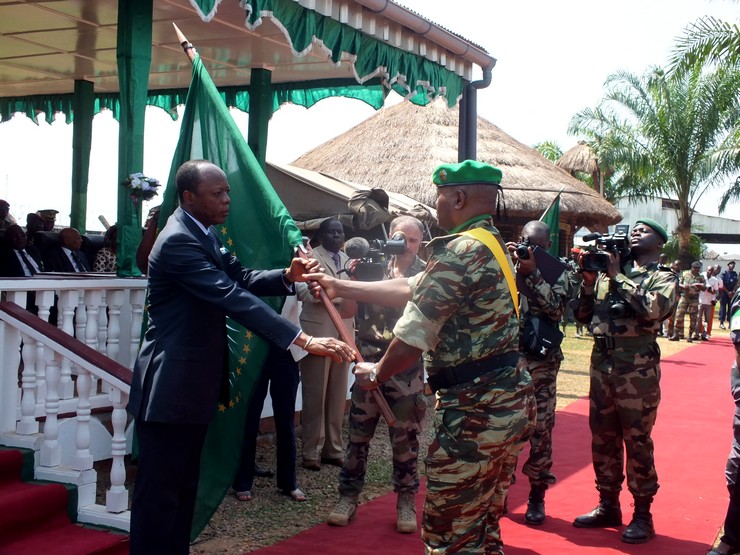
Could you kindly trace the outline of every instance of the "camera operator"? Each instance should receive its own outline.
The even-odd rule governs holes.
[[[590,427],[592,435],[592,456],[600,502],[594,510],[575,519],[574,526],[590,528],[620,526],[622,522],[619,494],[625,478],[625,458],[628,489],[634,498],[634,517],[621,537],[625,543],[645,543],[655,535],[650,507],[659,486],[654,463],[654,447],[651,434],[660,400],[660,352],[656,339],[661,320],[670,314],[676,302],[676,275],[668,269],[658,265],[659,254],[668,237],[663,227],[653,220],[645,218],[637,221],[630,235],[631,254],[625,260],[613,252],[607,252],[608,262],[606,270],[599,272],[583,271],[583,282],[576,317],[584,323],[591,323],[594,336],[590,374]]]
[[[538,267],[533,248],[548,250],[551,244],[549,227],[541,221],[530,221],[523,227],[519,246],[515,243],[507,243],[507,247],[516,265],[517,275],[522,277],[532,293],[532,298],[520,294],[520,351],[533,380],[537,412],[536,427],[530,439],[530,454],[521,471],[529,478],[530,491],[525,518],[526,524],[541,525],[546,518],[544,500],[545,492],[549,484],[555,483],[556,479],[552,472],[552,432],[555,420],[556,398],[556,381],[563,355],[559,345],[563,335],[559,330],[558,324],[565,311],[569,297],[568,271],[564,271],[552,285],[545,280]],[[534,332],[558,336],[557,346],[545,347]]]
[[[395,375],[380,387],[398,423],[388,427],[393,456],[393,484],[397,497],[397,532],[414,533],[418,529],[414,498],[419,488],[419,476],[417,466],[420,434],[426,407],[426,401],[423,394],[424,380],[421,357],[407,369]],[[354,516],[359,496],[363,489],[370,441],[373,437],[380,418],[380,412],[370,392],[360,387],[353,387],[349,412],[348,439],[345,461],[339,476],[339,501],[328,517],[328,524],[345,527]],[[393,329],[403,310],[362,303],[359,307],[357,319],[357,333],[358,347],[366,362],[378,362],[385,353],[393,337]],[[399,216],[390,223],[390,239],[402,236],[406,246],[404,253],[394,255],[385,263],[384,279],[409,278],[424,271],[425,263],[417,255],[423,236],[423,224],[412,216]]]

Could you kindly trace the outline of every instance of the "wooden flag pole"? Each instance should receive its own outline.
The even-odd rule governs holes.
[[[357,354],[357,362],[363,362],[362,358],[354,340],[353,334],[349,333],[341,317],[326,293],[322,288],[320,292],[320,299],[330,318],[339,333],[341,340],[354,349]],[[379,410],[389,426],[396,424],[396,419],[387,402],[380,391],[377,388],[370,391],[373,398],[378,406]],[[173,26],[183,49],[192,63],[197,53],[196,49],[187,39],[174,22]],[[297,248],[298,256],[307,260],[307,254],[301,248]]]
[[[540,222],[552,207],[563,191],[564,191],[565,187],[561,187],[560,191],[557,194],[550,203],[543,213],[539,219]]]

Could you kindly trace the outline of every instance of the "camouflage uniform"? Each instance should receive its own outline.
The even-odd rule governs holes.
[[[419,478],[417,466],[420,432],[426,408],[426,400],[423,394],[423,371],[420,360],[416,365],[397,374],[379,387],[397,420],[395,426],[388,426],[393,454],[393,485],[396,492],[418,492]],[[345,461],[339,476],[339,491],[342,496],[357,497],[363,488],[370,441],[374,435],[380,416],[379,410],[370,392],[359,387],[353,387],[349,415],[349,434]],[[377,362],[385,352],[393,337],[392,329],[401,314],[400,310],[372,305],[361,304],[357,319],[357,330],[358,346],[364,359],[369,362]],[[406,272],[406,278],[424,271],[425,264],[418,256]]]
[[[695,288],[689,288],[688,290],[680,288],[680,299],[676,311],[674,325],[674,336],[680,337],[684,337],[684,322],[687,311],[690,319],[689,329],[686,338],[691,338],[692,333],[695,333],[697,328],[697,318],[699,306],[699,291]],[[705,277],[700,273],[695,276],[691,270],[686,270],[681,274],[680,285],[684,286],[698,283],[705,284],[706,282]]]
[[[470,381],[438,390],[436,394],[435,435],[426,459],[427,489],[422,526],[422,536],[427,554],[464,553],[503,554],[499,521],[517,457],[532,430],[535,413],[532,380],[521,364],[506,366],[490,364],[490,369]],[[485,359],[498,356],[517,359],[518,323],[510,292],[502,271],[491,252],[483,243],[465,236],[447,236],[434,239],[429,245],[432,254],[425,272],[409,280],[413,296],[393,331],[398,339],[425,352],[424,360],[430,379],[451,367],[477,361],[485,368]],[[501,243],[501,238],[488,215],[472,219],[459,229],[485,227]]]
[[[657,263],[651,263],[644,267],[631,268],[631,264],[613,279],[600,273],[594,288],[583,286],[579,299],[579,313],[589,315],[595,340],[591,361],[589,422],[592,435],[592,453],[597,489],[603,492],[618,493],[621,489],[624,478],[626,445],[626,469],[628,489],[636,497],[651,498],[659,488],[653,457],[654,447],[651,435],[660,399],[660,350],[656,340],[661,320],[669,314],[675,304],[676,288],[676,276],[672,271],[660,269]],[[609,309],[615,299],[622,301],[629,307],[623,318],[610,316]]]
[[[535,429],[530,439],[530,455],[521,471],[529,478],[531,486],[544,486],[555,482],[555,476],[551,473],[552,463],[552,432],[555,420],[556,400],[556,384],[557,376],[563,356],[561,348],[557,347],[548,352],[544,358],[527,352],[522,349],[522,356],[533,382],[537,409],[537,417]],[[544,316],[556,324],[564,313],[568,297],[569,280],[567,269],[552,286],[545,281],[539,271],[535,272],[525,278],[525,282],[537,298],[533,300],[521,295],[522,328],[529,318]]]
[[[721,541],[726,544],[740,550],[740,370],[734,361],[731,371],[731,390],[735,404],[735,412],[733,424],[734,435],[731,449],[726,468],[726,479],[730,496],[730,500],[724,525],[724,531]],[[740,290],[733,295],[728,315],[731,333],[731,339],[735,347],[736,354],[740,352]]]
[[[566,301],[565,312],[562,317],[562,325],[563,333],[565,333],[567,325],[571,322],[575,321],[576,329],[576,336],[583,334],[583,325],[575,319],[573,307],[568,301],[571,299],[577,299],[583,279],[577,261],[569,259],[564,261],[567,265],[566,273],[567,283],[567,291],[568,295]]]

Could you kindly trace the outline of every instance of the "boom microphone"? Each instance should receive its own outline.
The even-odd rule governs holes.
[[[362,259],[367,255],[370,249],[370,244],[364,237],[353,237],[346,241],[345,246],[345,252],[350,259]]]

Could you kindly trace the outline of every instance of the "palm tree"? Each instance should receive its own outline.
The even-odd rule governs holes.
[[[684,35],[679,38],[671,56],[669,68],[673,72],[684,72],[695,65],[713,66],[740,69],[740,27],[737,23],[733,24],[710,16],[706,16],[689,25],[685,30]],[[727,148],[722,152],[718,153],[718,163],[731,165],[736,167],[740,166],[740,129],[736,128],[733,136],[728,142]],[[737,176],[733,184],[729,186],[721,198],[719,206],[719,213],[723,213],[729,202],[740,199],[740,176]]]
[[[568,133],[600,137],[599,154],[604,165],[615,169],[614,183],[616,191],[629,199],[662,196],[674,197],[678,202],[678,224],[676,230],[682,259],[688,259],[692,214],[697,203],[705,191],[740,166],[722,157],[737,132],[740,113],[737,94],[740,87],[740,71],[733,68],[718,68],[710,72],[694,65],[690,70],[667,75],[657,68],[641,77],[627,72],[619,72],[607,78],[605,96],[597,107],[583,110],[572,118]]]

